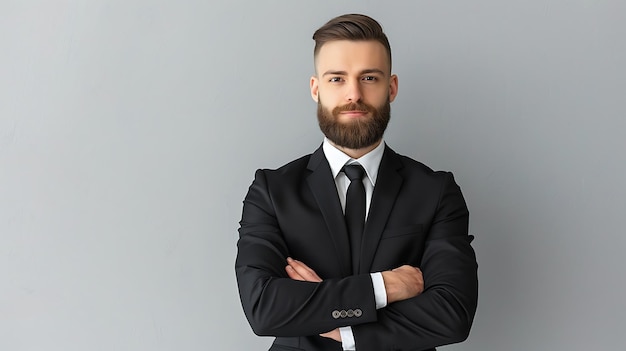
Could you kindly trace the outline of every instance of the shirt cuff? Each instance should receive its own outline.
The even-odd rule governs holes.
[[[373,285],[375,300],[376,309],[380,309],[386,307],[387,303],[387,295],[381,271],[375,273],[370,273]]]
[[[340,333],[342,341],[341,340],[343,350],[346,351],[356,351],[356,349],[354,337],[351,326],[346,326],[348,327],[343,327],[339,328]]]

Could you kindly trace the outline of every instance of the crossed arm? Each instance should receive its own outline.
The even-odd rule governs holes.
[[[388,271],[382,272],[388,303],[405,300],[419,295],[424,290],[424,284],[422,272],[419,268],[406,265]],[[321,282],[322,280],[315,271],[302,262],[288,257],[285,269],[289,277],[294,280],[313,282]],[[338,328],[320,335],[320,336],[332,339],[341,343],[341,335]]]
[[[307,260],[316,260],[317,256],[298,257],[306,263],[291,261],[286,265],[285,258],[297,252],[306,252],[301,246],[319,244],[305,235],[296,237],[284,235],[303,225],[302,218],[292,220],[290,203],[280,194],[270,195],[265,174],[260,170],[244,201],[237,258],[235,267],[242,305],[252,328],[257,335],[284,337],[300,337],[308,335],[319,335],[337,340],[336,328],[351,326],[358,350],[371,351],[391,348],[399,350],[427,349],[464,340],[468,335],[476,309],[478,288],[476,257],[470,244],[472,237],[467,235],[468,212],[461,194],[451,175],[446,175],[442,182],[437,207],[430,218],[419,219],[428,225],[428,233],[419,257],[419,271],[409,265],[382,272],[388,303],[386,307],[376,311],[372,280],[368,273],[343,277],[326,275],[334,271],[329,261],[311,261],[317,271],[309,270]],[[331,318],[332,309],[357,306],[363,312],[359,318]],[[421,273],[424,278],[416,291],[409,288],[411,279],[421,279]],[[311,221],[304,224],[307,231],[318,222]],[[378,263],[383,267],[395,266]],[[386,255],[394,253],[388,249]]]

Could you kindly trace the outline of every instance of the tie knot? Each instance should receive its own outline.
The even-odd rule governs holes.
[[[350,180],[351,181],[357,180],[361,180],[363,178],[365,171],[363,167],[359,164],[354,164],[350,165],[347,165],[343,167],[343,171]]]

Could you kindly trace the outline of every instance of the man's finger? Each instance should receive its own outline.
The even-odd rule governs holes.
[[[289,277],[290,278],[294,280],[305,281],[304,277],[303,277],[292,267],[288,265],[288,266],[285,267],[285,269]]]
[[[320,282],[323,280],[316,274],[317,273],[305,264],[297,260],[295,260],[289,257],[287,260],[288,264],[299,276],[303,278],[302,280],[313,282]]]
[[[340,332],[338,328],[333,330],[332,331],[320,334],[320,336],[332,339],[338,342],[342,342],[342,340]]]

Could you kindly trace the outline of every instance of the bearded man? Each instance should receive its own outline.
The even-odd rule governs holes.
[[[398,77],[391,73],[391,52],[388,40],[378,22],[368,16],[353,14],[335,17],[315,32],[315,74],[310,81],[311,96],[317,102],[319,127],[325,136],[322,146],[312,153],[275,170],[258,170],[244,201],[235,267],[241,302],[248,321],[256,334],[277,337],[269,350],[339,351],[432,350],[437,346],[464,341],[468,336],[477,306],[477,264],[468,229],[468,210],[460,190],[451,173],[434,171],[421,163],[396,153],[383,142],[383,135],[390,118],[390,105],[398,94]]]

